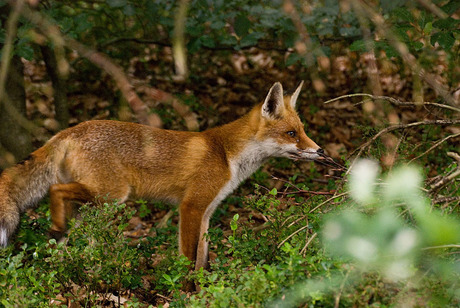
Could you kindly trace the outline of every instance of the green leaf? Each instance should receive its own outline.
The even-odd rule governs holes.
[[[449,15],[453,14],[454,13],[458,10],[460,9],[460,1],[456,0],[452,0],[446,4],[440,8]]]
[[[402,8],[396,8],[393,13],[402,20],[405,21],[410,22],[414,22],[415,20],[411,12],[404,7],[400,7]]]
[[[432,26],[443,30],[455,30],[460,22],[460,20],[457,20],[450,17],[448,17],[448,18],[435,21]]]
[[[111,7],[116,8],[122,7],[127,5],[127,0],[106,0],[107,4]]]
[[[224,45],[233,46],[237,45],[237,41],[236,37],[228,35],[227,35],[220,38],[220,43]]]
[[[274,196],[278,195],[277,194],[277,189],[275,188],[273,188],[269,193]]]
[[[256,45],[259,39],[263,37],[264,35],[263,33],[257,32],[253,32],[246,36],[241,39],[240,43],[241,47],[252,46]]]
[[[415,42],[411,43],[411,45],[416,51],[420,51],[424,46],[422,42],[416,41],[418,42]]]
[[[341,27],[339,31],[342,36],[348,37],[355,36],[360,34],[361,30],[356,27],[352,26],[348,27]]]
[[[432,35],[431,39],[431,43],[433,47],[436,42],[445,50],[450,50],[454,44],[455,43],[455,39],[452,33],[448,32],[439,32]]]
[[[394,10],[395,8],[403,6],[406,4],[407,0],[381,0],[380,3],[382,9],[384,13],[388,13]]]
[[[349,46],[350,51],[355,51],[364,52],[368,49],[366,49],[366,45],[364,40],[356,40]]]
[[[424,34],[428,35],[431,34],[433,27],[433,26],[432,22],[427,22],[429,23],[426,23],[424,28],[423,30]]]
[[[213,48],[215,47],[215,43],[214,39],[207,35],[205,35],[200,38],[200,40],[202,45],[206,47]]]
[[[381,49],[386,53],[387,57],[392,58],[390,57],[395,57],[399,56],[399,53],[391,46],[387,43],[383,41],[379,41],[375,43],[377,47]]]
[[[29,61],[33,59],[34,55],[34,50],[31,45],[18,43],[18,45],[15,53],[20,57],[21,57]]]
[[[123,11],[124,14],[128,16],[133,16],[136,12],[135,13],[135,9],[131,4],[127,4],[129,5],[124,6]]]
[[[235,32],[239,37],[245,36],[248,33],[251,26],[251,23],[247,17],[243,15],[238,15],[235,20],[234,26]]]
[[[417,218],[420,220],[420,229],[424,234],[428,245],[434,245],[432,246],[451,244],[457,244],[460,239],[459,235],[460,233],[460,226],[458,222],[450,217],[445,217],[436,212],[431,213],[427,212]]]
[[[211,21],[210,28],[214,30],[218,30],[224,28],[226,23],[222,20],[214,20],[212,23]]]
[[[295,64],[299,61],[300,61],[302,57],[299,54],[295,53],[291,53],[287,58],[285,62],[286,67],[287,66],[290,66]]]

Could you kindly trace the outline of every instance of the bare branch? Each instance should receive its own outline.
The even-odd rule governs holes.
[[[363,1],[356,0],[355,3],[361,7],[365,11],[369,18],[376,26],[379,31],[398,52],[406,64],[412,69],[414,73],[418,75],[433,89],[451,106],[455,106],[459,104],[455,99],[449,92],[449,91],[445,85],[440,83],[436,78],[422,68],[416,59],[415,56],[410,53],[408,47],[402,42],[398,38],[386,23],[384,18],[371,6]]]
[[[81,55],[110,74],[115,81],[122,94],[125,98],[141,123],[149,125],[148,108],[135,92],[132,87],[129,81],[120,67],[112,62],[106,55],[95,51],[87,47],[71,38],[60,33],[56,26],[51,23],[39,13],[33,11],[25,5],[22,9],[21,14],[37,27],[54,42],[63,43],[68,47],[77,51]]]
[[[6,28],[6,33],[5,37],[4,46],[2,49],[1,60],[0,83],[0,104],[4,99],[6,91],[5,86],[11,60],[13,48],[13,41],[16,36],[17,28],[17,24],[20,14],[21,10],[24,5],[24,0],[17,0],[15,5],[13,7],[9,17],[7,21]]]
[[[460,176],[460,156],[458,153],[452,152],[448,152],[447,155],[448,156],[456,160],[457,162],[457,167],[455,171],[441,178],[435,183],[430,186],[430,193],[434,193],[434,192],[438,191],[447,184],[452,181],[457,177]]]
[[[456,133],[458,134],[453,134],[448,136],[437,142],[427,150],[423,153],[412,159],[408,162],[409,164],[416,160],[425,155],[437,147],[444,142],[452,138],[456,138],[456,137],[460,136],[460,133]]]
[[[197,131],[199,128],[199,124],[197,119],[197,115],[191,111],[191,109],[177,98],[172,95],[171,94],[158,89],[149,88],[145,90],[145,93],[154,99],[164,104],[171,105],[174,109],[184,120],[188,130],[193,131]]]
[[[457,112],[460,112],[460,108],[457,108],[449,105],[437,103],[429,102],[403,102],[399,100],[392,97],[374,95],[366,93],[352,93],[354,94],[349,94],[340,96],[329,100],[325,102],[324,103],[324,104],[328,104],[344,98],[357,97],[367,97],[374,100],[382,100],[387,101],[395,105],[400,106],[413,106],[426,105],[430,105],[450,110]]]
[[[185,40],[185,34],[184,36],[187,11],[188,11],[189,0],[178,0],[178,6],[174,22],[173,41],[173,49],[174,59],[177,77],[181,80],[185,80],[187,73],[187,62]]]
[[[456,120],[431,120],[415,122],[407,124],[396,124],[385,128],[380,131],[369,140],[355,150],[351,155],[353,155],[354,152],[358,151],[357,157],[356,158],[360,157],[360,156],[364,149],[377,139],[382,135],[389,132],[396,130],[404,129],[409,128],[426,125],[443,125],[460,124],[460,119]],[[351,168],[350,166],[349,171]]]
[[[313,67],[315,63],[315,60],[313,56],[313,43],[307,30],[291,0],[285,0],[283,7],[284,11],[289,15],[295,26],[300,36],[301,40],[296,43],[295,49],[300,55],[304,56],[306,61],[307,67]],[[325,91],[325,86],[317,71],[318,70],[310,69],[310,76],[312,80],[314,87],[316,91],[321,93]],[[322,53],[320,49],[317,51]]]

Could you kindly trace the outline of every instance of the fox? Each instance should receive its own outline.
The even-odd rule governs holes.
[[[206,267],[208,260],[208,242],[205,235],[208,231],[210,218],[219,204],[270,157],[286,157],[291,159],[312,161],[320,159],[325,151],[308,137],[295,108],[303,84],[303,80],[292,94],[284,95],[281,83],[277,82],[273,84],[264,100],[239,119],[224,125],[197,132],[167,130],[134,123],[111,120],[96,120],[86,121],[58,133],[21,163],[6,169],[0,176],[0,246],[7,246],[19,223],[21,213],[37,204],[49,192],[51,224],[50,234],[57,239],[65,234],[67,221],[72,217],[75,203],[91,202],[102,195],[121,203],[136,198],[160,200],[179,204],[179,252],[190,260],[195,269]]]

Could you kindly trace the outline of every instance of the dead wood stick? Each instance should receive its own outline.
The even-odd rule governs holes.
[[[415,160],[416,160],[425,155],[437,147],[444,142],[452,138],[456,138],[456,137],[460,136],[460,133],[456,133],[458,134],[453,134],[448,136],[437,142],[427,150],[423,153],[412,159],[408,162],[409,164]]]
[[[344,98],[357,97],[367,97],[373,100],[382,100],[387,101],[397,106],[409,106],[430,105],[435,106],[441,108],[448,109],[456,112],[460,112],[460,108],[457,108],[449,105],[437,103],[429,102],[404,102],[399,100],[392,97],[376,95],[374,95],[366,93],[352,93],[354,94],[349,94],[340,96],[329,100],[325,102],[324,103],[324,104],[328,104],[338,100],[340,100]]]
[[[197,119],[197,115],[191,111],[190,107],[186,105],[179,99],[169,93],[163,91],[158,89],[153,88],[149,88],[144,92],[154,99],[164,104],[171,105],[173,108],[184,120],[188,130],[193,131],[197,131],[199,128],[199,124]]]
[[[362,154],[363,150],[382,135],[389,132],[396,130],[409,128],[426,125],[441,125],[460,124],[460,120],[428,120],[426,121],[422,121],[405,124],[396,124],[385,128],[380,131],[369,140],[363,144],[351,153],[352,156],[358,150],[357,158]],[[351,166],[350,168],[347,170],[351,170]]]
[[[443,177],[435,183],[430,186],[430,193],[432,193],[440,189],[446,185],[448,183],[453,180],[458,176],[460,176],[460,156],[458,153],[452,152],[448,152],[447,155],[448,156],[455,159],[457,162],[457,167],[455,171]]]

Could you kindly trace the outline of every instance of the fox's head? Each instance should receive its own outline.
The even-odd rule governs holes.
[[[258,132],[256,138],[267,142],[273,147],[272,152],[272,156],[283,157],[294,159],[315,160],[324,155],[324,151],[313,141],[307,136],[304,130],[304,126],[299,117],[295,109],[297,99],[299,95],[303,82],[302,81],[292,95],[283,96],[283,89],[281,83],[277,82],[271,87],[261,107],[261,120]]]

